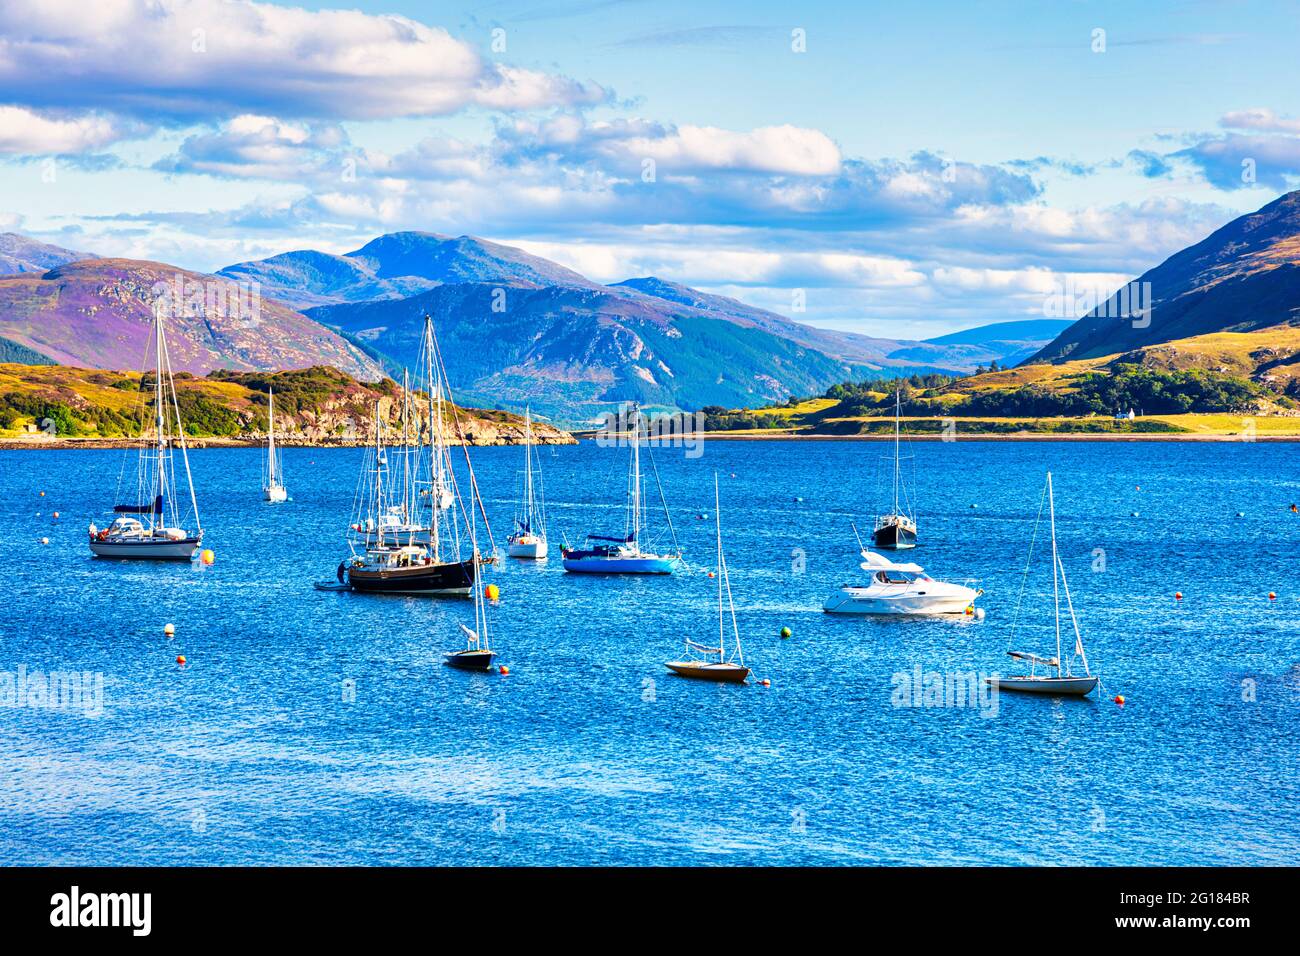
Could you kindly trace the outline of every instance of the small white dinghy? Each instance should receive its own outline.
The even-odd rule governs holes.
[[[823,607],[824,612],[840,614],[906,615],[965,614],[982,592],[967,586],[936,580],[927,575],[922,567],[914,563],[896,563],[878,553],[863,549],[860,553],[864,560],[859,566],[872,574],[867,584],[845,584],[827,599]]]
[[[1059,557],[1055,533],[1054,502],[1051,473],[1048,471],[1045,491],[1049,512],[1053,574],[1053,591],[1055,618],[1056,656],[1048,658],[1029,652],[1012,650],[1007,653],[1014,659],[1028,663],[1030,674],[988,677],[985,682],[999,690],[1062,696],[1087,696],[1099,685],[1100,677],[1091,674],[1062,564]],[[1075,639],[1074,652],[1062,668],[1061,660],[1061,602],[1062,592]],[[1081,661],[1084,673],[1081,677],[1072,673],[1073,660],[1077,657]],[[1014,639],[1020,606],[1018,601],[1016,616],[1013,620],[1012,635]],[[1030,554],[1025,573],[1026,580],[1033,553],[1033,541],[1031,537]],[[1038,674],[1038,667],[1046,668],[1050,673]],[[1021,596],[1023,600],[1024,586],[1022,581]]]

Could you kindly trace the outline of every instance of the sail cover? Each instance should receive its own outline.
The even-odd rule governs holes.
[[[152,514],[161,515],[163,512],[163,495],[158,495],[153,503],[148,504],[138,505],[115,505],[113,509],[114,513],[121,514]]]
[[[1013,658],[1054,667],[1058,665],[1058,660],[1055,658],[1045,658],[1029,652],[1009,651],[1007,654]]]

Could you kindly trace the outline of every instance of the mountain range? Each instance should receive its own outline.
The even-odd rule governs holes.
[[[173,369],[202,374],[216,368],[252,371],[330,365],[346,373],[370,380],[383,376],[382,366],[357,346],[297,312],[270,300],[234,304],[233,283],[161,263],[120,259],[83,258],[68,252],[65,262],[42,271],[31,269],[0,276],[0,339],[61,364],[104,369],[140,369],[150,342],[153,311],[161,290],[184,290],[171,298],[186,301],[182,307],[168,309],[168,347]],[[32,262],[28,249],[23,257],[13,256],[19,263]],[[50,255],[47,247],[36,251],[43,257]]]
[[[1055,363],[1098,358],[1217,333],[1248,333],[1300,326],[1300,190],[1279,197],[1256,212],[1238,218],[1138,277],[1124,297],[1118,292],[1074,323],[1032,357],[1031,361]],[[1138,314],[1138,305],[1149,308],[1149,314]]]

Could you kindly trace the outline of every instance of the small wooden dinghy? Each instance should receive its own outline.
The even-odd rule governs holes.
[[[718,504],[718,480],[715,472],[715,519],[718,565],[718,609],[719,635],[717,646],[708,646],[686,639],[685,644],[690,658],[683,660],[666,662],[664,666],[679,676],[717,682],[744,683],[752,672],[744,663],[720,530],[720,508]],[[725,638],[725,615],[723,607],[724,588],[734,636],[734,652],[728,657]]]

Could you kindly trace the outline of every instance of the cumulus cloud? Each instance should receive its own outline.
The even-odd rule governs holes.
[[[1256,108],[1230,112],[1221,117],[1219,125],[1226,129],[1248,130],[1300,134],[1300,119],[1279,116],[1272,110],[1265,108]]]
[[[53,112],[39,112],[18,106],[0,105],[0,153],[30,155],[71,154],[99,148],[141,132],[139,128],[112,118],[94,113],[64,114]]]
[[[90,5],[77,0],[9,0],[0,7],[0,86],[9,101],[33,107],[88,107],[155,120],[181,121],[208,120],[247,113],[330,119],[445,115],[474,105],[503,110],[597,103],[609,96],[603,88],[564,77],[486,62],[470,45],[437,28],[401,16],[372,15],[353,10],[305,10],[243,0],[104,0]]]
[[[176,154],[159,160],[154,166],[156,170],[172,173],[201,173],[220,177],[253,178],[287,181],[300,181],[322,175],[328,170],[337,176],[346,172],[344,160],[348,139],[346,132],[336,124],[305,125],[252,114],[244,114],[231,119],[214,132],[193,135],[184,140]]]

